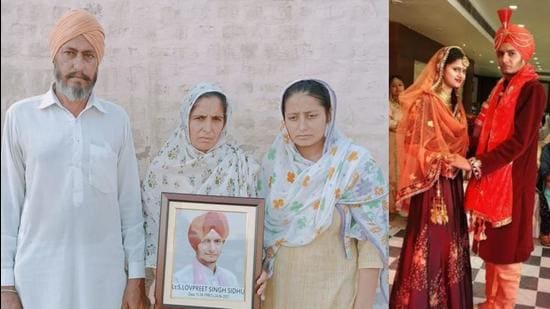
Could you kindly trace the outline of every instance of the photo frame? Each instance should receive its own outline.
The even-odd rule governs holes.
[[[155,293],[156,309],[226,308],[253,309],[260,309],[260,299],[256,292],[256,281],[262,270],[263,235],[264,223],[264,200],[260,198],[252,198],[171,193],[162,192],[161,197],[161,209]]]

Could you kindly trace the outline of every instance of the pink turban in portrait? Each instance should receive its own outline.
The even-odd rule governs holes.
[[[510,23],[512,12],[512,10],[508,8],[504,8],[497,11],[502,25],[496,32],[494,40],[494,47],[496,51],[503,43],[509,43],[520,52],[523,59],[527,61],[531,58],[535,50],[535,43],[532,35],[526,28]]]
[[[214,212],[210,211],[193,219],[189,227],[188,234],[188,239],[190,243],[194,250],[197,250],[197,246],[206,235],[212,230],[216,231],[221,237],[224,241],[228,237],[229,231],[229,227],[227,219],[225,214],[218,212]]]
[[[104,40],[105,39],[104,30],[97,20],[94,15],[84,10],[71,10],[64,14],[58,21],[52,30],[49,43],[50,54],[52,61],[59,50],[66,42],[75,38],[81,35],[91,44],[98,58],[98,64],[102,60],[104,53],[104,49],[105,45]]]

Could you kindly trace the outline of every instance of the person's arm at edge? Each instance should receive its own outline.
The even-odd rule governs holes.
[[[1,286],[2,290],[1,295],[2,308],[9,306],[9,308],[22,308],[21,303],[17,291],[15,287],[14,266],[17,244],[17,236],[20,222],[21,210],[25,195],[25,170],[22,153],[19,145],[16,139],[17,133],[16,122],[13,115],[14,111],[11,108],[6,114],[2,135],[1,158],[1,265]]]
[[[117,183],[118,189],[118,199],[120,210],[122,237],[128,271],[128,279],[123,298],[123,308],[145,308],[146,300],[144,279],[145,275],[144,258],[144,251],[145,237],[143,223],[143,216],[140,191],[139,176],[131,129],[128,117],[124,112],[125,119],[124,132],[124,139],[118,157],[118,179]]]

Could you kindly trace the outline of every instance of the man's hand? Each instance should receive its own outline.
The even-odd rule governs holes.
[[[260,297],[263,302],[265,299],[265,295],[264,295],[267,282],[268,278],[268,276],[265,270],[262,270],[262,272],[256,283],[257,290],[256,294],[257,293]]]
[[[154,305],[156,302],[155,295],[156,283],[156,279],[154,279],[151,284],[147,292],[147,297],[150,304]]]
[[[155,296],[156,284],[156,268],[146,268],[146,275],[148,282],[146,281],[147,284],[150,284],[148,288],[146,285],[146,295],[148,299],[150,304],[154,305],[156,302]],[[150,280],[152,277],[152,281]]]
[[[122,309],[147,309],[148,303],[145,293],[145,283],[143,277],[138,279],[128,279],[126,288],[125,289],[122,304]]]
[[[1,300],[1,308],[4,309],[4,308],[9,309],[23,309],[18,293],[14,291],[16,291],[14,286],[2,286],[2,289],[7,289],[11,291],[2,291],[0,296]]]

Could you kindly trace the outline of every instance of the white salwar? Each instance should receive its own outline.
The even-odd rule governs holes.
[[[247,197],[256,196],[257,175],[259,170],[259,166],[254,159],[235,144],[227,141],[228,129],[231,117],[231,105],[228,100],[225,118],[226,123],[215,146],[204,154],[192,146],[189,135],[189,117],[193,106],[203,94],[215,92],[225,95],[219,87],[212,84],[204,83],[198,85],[191,89],[184,99],[180,111],[180,124],[160,151],[150,164],[143,182],[142,196],[146,222],[145,226],[146,234],[146,267],[156,267],[157,245],[159,226],[161,193],[166,192],[217,195]]]
[[[25,309],[120,308],[127,278],[144,278],[144,232],[139,190],[139,178],[129,119],[122,108],[112,103],[97,98],[92,94],[85,109],[76,119],[59,101],[51,89],[46,94],[26,99],[16,103],[7,110],[2,138],[1,201],[1,285],[15,285]]]

